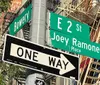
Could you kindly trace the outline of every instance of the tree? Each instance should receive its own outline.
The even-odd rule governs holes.
[[[3,75],[1,73],[0,75],[0,85],[5,85],[7,84],[3,81],[5,80]]]
[[[6,81],[9,85],[12,85],[10,84],[13,78],[20,78],[20,77],[25,75],[26,69],[15,65],[9,64],[4,62],[0,62],[0,85],[6,85]]]
[[[11,1],[13,0],[0,0],[0,13],[5,12],[7,11],[11,4]]]

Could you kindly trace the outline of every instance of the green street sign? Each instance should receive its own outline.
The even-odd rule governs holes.
[[[13,21],[9,27],[9,32],[11,35],[15,35],[28,21],[29,23],[30,18],[31,19],[32,5],[33,4],[30,4],[17,18]]]
[[[80,39],[77,39],[76,37],[63,34],[57,31],[51,30],[50,31],[50,38],[52,47],[53,47],[67,51],[75,53],[82,55],[91,57],[92,58],[100,59],[100,44],[95,43],[93,42]]]
[[[81,38],[90,40],[89,37],[90,39],[89,35],[89,30],[90,32],[89,28],[91,28],[86,24],[84,24],[80,22],[73,20],[69,18],[65,17],[62,16],[51,12],[50,15],[50,29],[61,32],[62,33],[69,35],[72,35],[78,38]]]

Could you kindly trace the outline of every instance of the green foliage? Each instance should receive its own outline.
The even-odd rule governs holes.
[[[0,12],[6,12],[10,6],[11,5],[11,1],[13,0],[0,0]]]
[[[12,82],[10,81],[14,78],[19,78],[21,75],[22,77],[26,70],[24,69],[26,68],[24,68],[10,64],[4,63],[5,62],[0,62],[0,73],[1,71],[0,75],[1,73],[0,77],[0,85],[6,85],[4,84],[3,83],[7,82],[10,83]],[[1,83],[2,82],[2,84]]]
[[[0,85],[6,85],[4,81],[5,80],[3,75],[1,73],[0,76]]]

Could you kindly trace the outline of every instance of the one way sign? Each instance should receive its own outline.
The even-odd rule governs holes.
[[[6,35],[6,38],[4,48],[3,60],[7,62],[13,63],[24,66],[25,67],[31,68],[31,69],[44,72],[53,74],[58,75],[64,77],[75,77],[77,81],[78,79],[78,75],[79,59],[76,57],[75,56],[66,54],[62,52],[56,51],[52,49],[42,46],[35,44],[34,43],[23,40],[13,37],[9,35]]]

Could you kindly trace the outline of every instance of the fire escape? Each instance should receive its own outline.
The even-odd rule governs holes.
[[[90,27],[90,37],[91,41],[96,43],[100,43],[100,1],[98,0],[99,1],[95,0],[60,0],[60,3],[57,5],[53,7],[54,8],[49,11],[52,11],[63,16],[71,18],[80,22],[88,24]],[[100,60],[95,60],[97,59],[90,58],[89,65],[88,63],[87,69],[85,73],[86,74],[83,74],[85,70],[83,70],[83,71],[80,75],[80,80],[78,82],[82,84],[80,85],[91,85],[96,84],[98,83],[98,79],[100,79]],[[81,78],[83,78],[82,75],[84,75],[84,79]],[[81,83],[81,79],[83,80]]]

